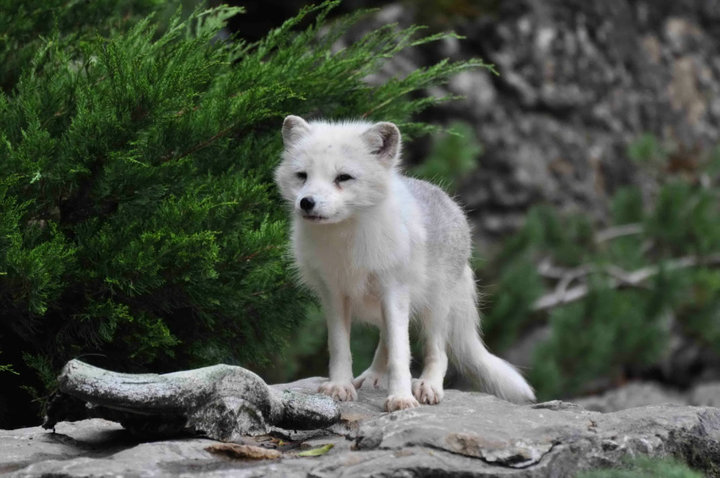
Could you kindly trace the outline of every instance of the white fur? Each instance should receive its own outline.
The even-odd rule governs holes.
[[[426,182],[407,178],[397,170],[400,150],[400,134],[394,124],[355,122],[334,123],[321,121],[309,123],[296,116],[288,116],[283,125],[284,150],[282,162],[276,171],[276,182],[292,209],[292,246],[302,280],[319,295],[326,316],[330,357],[329,380],[319,390],[340,400],[352,400],[364,382],[378,387],[387,379],[388,397],[385,408],[390,411],[418,406],[418,402],[436,404],[443,398],[443,381],[450,353],[463,371],[485,389],[503,398],[517,402],[534,401],[533,390],[511,365],[487,351],[478,334],[479,319],[474,279],[468,263],[470,252],[470,236],[468,224],[460,208],[440,189]],[[380,340],[371,367],[353,380],[349,340],[351,317],[367,321],[380,327]],[[413,381],[410,374],[409,320],[412,316],[419,319],[425,341],[424,368],[420,377]]]

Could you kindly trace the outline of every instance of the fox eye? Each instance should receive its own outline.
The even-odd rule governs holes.
[[[335,179],[335,181],[339,183],[342,182],[348,181],[354,179],[354,177],[348,174],[339,174]]]
[[[303,180],[303,181],[307,179],[307,173],[305,172],[298,172],[297,174],[296,172],[296,177],[299,179]]]

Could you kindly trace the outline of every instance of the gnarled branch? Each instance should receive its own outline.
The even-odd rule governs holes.
[[[58,421],[98,417],[120,422],[124,427],[137,434],[150,436],[180,434],[196,434],[223,441],[241,441],[243,436],[267,433],[270,426],[291,429],[310,429],[326,427],[339,421],[339,409],[332,399],[323,395],[308,395],[288,391],[280,392],[268,386],[259,376],[241,367],[226,365],[220,365],[166,374],[129,374],[109,371],[72,359],[64,368],[58,380],[58,393],[50,404],[43,427],[52,429]]]

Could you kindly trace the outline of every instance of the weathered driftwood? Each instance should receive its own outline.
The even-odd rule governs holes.
[[[108,371],[77,360],[72,360],[65,365],[58,379],[58,392],[50,404],[43,427],[51,428],[60,421],[73,421],[89,417],[102,418],[118,422],[134,433],[148,436],[167,435],[183,433],[201,435],[224,441],[241,441],[242,436],[263,434],[268,432],[271,426],[288,429],[308,429],[323,428],[339,421],[339,409],[331,398],[321,395],[309,395],[289,391],[279,392],[269,386],[256,374],[238,366],[220,365],[166,374],[131,374]]]

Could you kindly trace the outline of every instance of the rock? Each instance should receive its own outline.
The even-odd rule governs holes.
[[[720,382],[715,381],[698,384],[686,391],[666,387],[654,382],[635,381],[601,394],[587,397],[575,398],[574,403],[586,409],[605,413],[643,406],[669,404],[720,407]]]
[[[689,403],[693,405],[702,406],[707,406],[720,407],[720,383],[716,382],[714,383],[710,383],[697,385],[689,394]]]
[[[206,450],[214,443],[207,439],[195,438],[141,442],[114,423],[96,419],[58,424],[54,434],[39,428],[0,431],[0,471],[17,476],[91,476],[144,475],[261,477],[266,476],[302,477],[365,476],[516,476],[529,477],[574,476],[581,470],[619,464],[625,458],[639,454],[654,456],[676,456],[709,473],[717,473],[714,463],[720,461],[720,408],[663,405],[634,408],[610,414],[588,411],[575,404],[557,401],[534,405],[515,405],[487,394],[449,390],[442,404],[391,413],[382,411],[386,391],[361,389],[359,402],[341,403],[341,421],[326,430],[298,432],[277,429],[269,436],[245,437],[242,445],[275,449],[281,452],[280,459],[233,459]],[[322,379],[315,378],[274,387],[298,393],[315,391]],[[303,446],[314,448],[330,444],[335,446],[316,458],[297,456]]]
[[[130,431],[143,438],[155,438],[160,436],[199,435],[223,441],[241,440],[243,436],[266,434],[271,426],[295,429],[322,428],[339,421],[339,409],[332,399],[323,395],[300,393],[269,387],[259,376],[241,367],[220,365],[166,374],[128,374],[109,371],[72,359],[64,367],[58,379],[58,391],[50,402],[44,427],[53,428],[60,421],[72,421],[88,417],[104,418],[121,424]]]
[[[643,406],[668,404],[681,405],[685,405],[689,403],[687,397],[676,391],[670,390],[652,382],[632,382],[624,386],[606,392],[601,395],[577,399],[575,402],[586,409],[602,412],[611,412]]]

